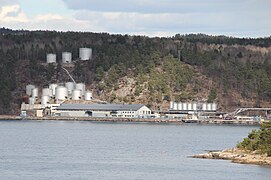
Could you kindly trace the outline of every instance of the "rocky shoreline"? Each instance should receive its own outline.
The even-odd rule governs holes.
[[[232,149],[228,149],[221,151],[208,151],[208,153],[200,154],[192,156],[192,158],[214,159],[230,160],[235,163],[247,164],[251,164],[267,166],[271,167],[271,157],[267,157],[267,155],[263,155],[256,152],[255,151],[251,152],[243,150],[236,148],[230,148]]]

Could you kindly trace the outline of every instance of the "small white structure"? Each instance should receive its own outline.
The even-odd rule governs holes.
[[[65,86],[68,90],[68,94],[71,95],[73,90],[75,89],[75,83],[73,82],[67,82],[66,81]]]
[[[48,88],[43,88],[42,91],[42,96],[47,96],[52,97],[53,96],[53,92],[52,89]]]
[[[38,95],[38,88],[33,88],[35,89],[32,89],[31,97],[36,98],[40,97]]]
[[[185,110],[187,110],[187,103],[183,103],[182,105],[182,109]]]
[[[41,100],[41,104],[45,106],[49,103],[50,99],[50,96],[49,96],[46,95],[42,96]]]
[[[213,104],[209,103],[207,105],[207,111],[212,111],[212,105]]]
[[[178,103],[174,102],[173,105],[173,110],[178,110]]]
[[[26,85],[26,94],[29,96],[33,95],[32,94],[32,89],[36,88],[35,87],[34,85],[30,84],[28,85]]]
[[[92,92],[88,91],[86,91],[84,97],[86,101],[92,100]]]
[[[31,97],[29,99],[29,103],[30,105],[34,105],[35,103],[35,99],[37,98]]]
[[[83,83],[76,83],[75,88],[76,89],[78,89],[82,91],[82,95],[84,95],[85,91],[85,84]]]
[[[53,84],[55,83],[49,85],[49,89],[53,90],[52,91],[53,96],[55,96],[57,86],[59,85],[57,84]]]
[[[170,108],[172,111],[173,107],[173,103],[175,102],[171,101],[170,102]]]
[[[79,59],[82,60],[88,60],[92,59],[92,49],[90,48],[79,48]]]
[[[182,102],[178,103],[178,110],[182,110],[182,103],[180,103]]]
[[[68,89],[66,87],[62,86],[58,86],[56,89],[55,99],[56,98],[58,100],[66,100],[68,97]]]
[[[47,59],[46,57],[47,63],[56,63],[56,54],[49,53],[48,55],[47,53]]]
[[[72,91],[72,100],[81,100],[82,98],[82,91],[80,89],[76,89]]]
[[[71,63],[72,61],[72,53],[70,52],[62,52],[62,63]]]
[[[192,110],[192,103],[187,103],[187,110],[190,111]]]

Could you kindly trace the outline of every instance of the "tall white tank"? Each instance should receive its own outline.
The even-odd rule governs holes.
[[[187,110],[191,111],[192,109],[192,103],[188,103],[187,106]]]
[[[214,103],[212,105],[212,111],[216,111],[217,109],[217,105],[218,104]]]
[[[62,63],[71,63],[72,59],[72,56],[71,52],[62,52]]]
[[[92,59],[92,49],[90,48],[79,48],[79,59],[82,60],[88,60]]]
[[[32,93],[31,97],[36,98],[38,98],[38,88],[34,88],[33,90],[32,88],[32,92],[31,95]]]
[[[193,103],[192,107],[193,111],[197,111],[197,103]]]
[[[178,110],[178,103],[174,102],[173,105],[173,110]]]
[[[50,84],[49,87],[50,90],[51,88],[53,96],[55,96],[57,86],[59,85],[57,84]]]
[[[202,105],[202,110],[205,111],[207,110],[207,105],[208,104],[204,103]]]
[[[51,96],[45,96],[47,95],[41,97],[41,104],[43,105],[47,105],[49,103],[50,97]]]
[[[47,63],[56,63],[56,54],[49,53],[48,55],[47,53],[47,57],[46,60],[47,58]]]
[[[42,91],[42,96],[48,96],[52,97],[53,95],[52,89],[48,88],[43,88]]]
[[[72,92],[72,100],[81,100],[82,98],[82,91],[79,89],[74,89]]]
[[[182,110],[182,103],[180,101],[178,104],[178,110]]]
[[[82,91],[82,95],[84,95],[85,91],[85,84],[83,83],[76,83],[75,88],[76,89],[80,89]]]
[[[30,96],[32,95],[32,89],[36,88],[35,87],[34,85],[30,84],[28,85],[26,85],[26,94]]]
[[[170,102],[170,109],[173,109],[173,103],[175,102],[171,101]]]
[[[212,110],[212,105],[213,104],[209,103],[207,105],[207,110],[210,111]]]
[[[35,98],[34,97],[30,97],[29,100],[29,104],[31,105],[35,104]]]
[[[56,91],[55,98],[58,100],[63,100],[67,99],[68,95],[68,89],[66,87],[62,86],[57,86]]]
[[[86,90],[85,95],[84,97],[86,101],[92,100],[92,92],[88,91],[87,91]]]
[[[185,110],[187,110],[187,103],[183,103],[182,105],[182,109]]]
[[[69,95],[72,94],[72,90],[73,91],[75,87],[75,83],[73,82],[67,82],[66,81],[65,86],[68,90],[68,93]]]

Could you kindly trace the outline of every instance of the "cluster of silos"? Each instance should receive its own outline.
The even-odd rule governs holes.
[[[50,101],[52,99],[59,100],[61,101],[70,99],[75,100],[92,100],[92,92],[88,91],[86,91],[85,86],[85,85],[86,84],[82,83],[67,82],[62,85],[53,83],[51,85],[50,83],[48,87],[42,89],[41,99],[40,100],[41,104],[46,106]],[[38,88],[31,84],[26,86],[26,94],[31,97],[29,99],[29,104],[35,104],[38,99],[39,99],[39,93]]]
[[[171,101],[170,104],[170,110],[187,111],[200,111],[198,110],[205,111],[216,111],[217,109],[217,104],[215,103],[206,103],[190,102],[177,102]]]
[[[79,48],[79,59],[84,61],[87,60],[91,60],[92,58],[92,48]],[[71,63],[72,61],[72,53],[70,52],[62,52],[62,62],[63,64],[67,63]],[[57,54],[49,53],[48,53],[46,57],[46,62],[49,63],[56,63],[57,56],[55,55]]]

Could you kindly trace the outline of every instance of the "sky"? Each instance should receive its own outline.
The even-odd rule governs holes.
[[[254,38],[261,37],[271,37],[271,0],[0,0],[0,27],[4,27],[14,29],[39,30],[73,31],[96,32],[105,32],[113,34],[143,35],[150,36],[169,37],[178,34],[202,33],[212,35],[224,35],[238,37],[250,37]]]

